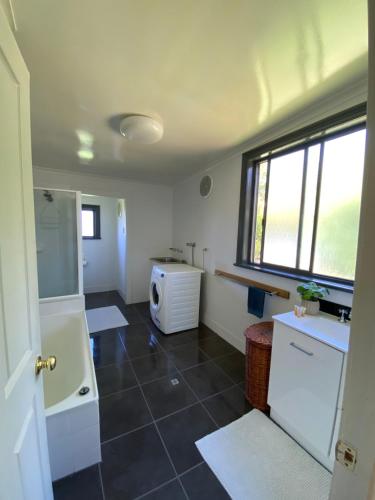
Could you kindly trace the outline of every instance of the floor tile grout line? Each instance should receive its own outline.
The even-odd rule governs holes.
[[[201,404],[204,409],[216,426],[218,430],[221,426],[218,423],[207,407],[204,404],[202,400]]]
[[[209,356],[201,347],[197,342],[196,340],[191,340],[182,344],[173,347],[169,349],[167,349],[156,339],[159,344],[164,350],[167,354],[172,352],[175,350],[180,349],[187,346],[195,345],[208,359],[209,360],[211,360],[218,357],[222,357],[223,355],[218,356],[214,357]],[[178,333],[183,333],[184,332],[180,332]],[[213,334],[216,335],[218,334]]]
[[[163,416],[156,418],[155,417],[155,422],[159,422],[169,417],[177,414],[200,403],[204,403],[210,399],[211,399],[228,391],[233,389],[234,388],[238,386],[236,385],[230,385],[232,386],[226,388],[221,391],[215,393],[204,398],[199,399],[195,392],[194,392],[185,380],[186,379],[183,379],[184,383],[186,383],[188,387],[191,391],[192,393],[197,399],[195,402],[181,408],[173,412]]]
[[[129,359],[125,359],[123,362],[119,363],[113,363],[107,364],[103,366],[95,366],[95,371],[100,370],[113,366],[119,366],[126,365],[126,363],[130,361]]]
[[[224,374],[225,374],[228,379],[235,385],[238,383],[226,372],[224,370],[221,366],[216,363],[215,362],[215,366]]]
[[[123,346],[128,357],[127,361],[137,360],[146,357],[155,355],[160,354],[160,352],[156,352],[149,354],[147,354],[140,356],[130,358],[127,352],[126,347],[124,343],[124,341],[121,335],[119,335],[120,339],[121,342]],[[157,345],[161,348],[161,352],[167,356],[168,357],[166,352],[158,342],[156,338]]]
[[[148,330],[156,338],[156,344],[160,347],[160,351],[173,363],[177,375],[180,375],[186,386],[196,398],[195,402],[176,411],[156,419],[153,414],[147,400],[144,392],[142,386],[146,385],[164,378],[168,378],[168,374],[157,378],[141,383],[135,370],[132,362],[158,353],[147,354],[131,358],[128,357],[124,363],[128,362],[131,369],[136,380],[136,385],[104,396],[103,399],[119,393],[125,393],[138,387],[141,392],[148,409],[152,421],[144,425],[105,441],[101,445],[111,442],[126,435],[153,424],[157,432],[174,471],[175,471],[175,477],[153,489],[135,498],[142,498],[150,493],[159,489],[177,479],[187,499],[189,499],[188,495],[181,481],[181,477],[188,473],[189,471],[198,467],[205,462],[202,461],[180,474],[177,471],[158,427],[157,422],[174,415],[200,403],[208,416],[217,427],[220,427],[203,403],[208,400],[235,387],[239,386],[243,381],[237,382],[224,371],[214,360],[224,358],[234,354],[236,350],[216,357],[209,357],[199,345],[197,346],[198,350],[207,356],[207,360],[183,369],[178,368],[175,362],[171,359],[170,352],[187,346],[193,344],[194,340],[189,341],[168,350],[159,342],[149,325],[149,319],[145,317],[135,308],[139,317]],[[199,397],[185,378],[182,372],[209,362],[213,362],[228,379],[232,382],[231,386],[204,398]],[[99,470],[103,499],[104,497],[104,487],[101,474],[101,469],[99,463]],[[126,350],[124,343],[123,336],[118,332],[122,346]],[[100,369],[111,365],[106,365]],[[112,363],[113,366],[118,363]]]
[[[101,467],[101,463],[98,464],[99,475],[101,487],[102,494],[103,500],[106,500],[105,494],[103,481],[102,476]]]
[[[218,359],[224,358],[225,356],[222,356],[220,357],[215,358],[212,360],[219,369],[234,383],[232,384],[236,384],[236,385],[244,381],[237,382],[226,372],[225,371],[216,361]],[[244,366],[244,375],[245,373],[246,368]],[[241,352],[240,350],[239,352]],[[230,353],[232,354],[234,353]],[[230,354],[229,355],[226,355],[229,356]]]
[[[124,437],[134,432],[136,432],[145,428],[152,425],[153,423],[152,419],[151,421],[147,423],[130,430],[113,437],[101,442],[101,446],[109,444],[116,440]]]
[[[224,371],[221,366],[216,363],[216,359],[220,359],[235,354],[232,352],[213,358],[209,358],[206,360],[191,366],[184,368],[180,368],[172,361],[178,373],[180,374],[201,365],[213,362],[232,383],[233,385],[206,397],[204,398],[200,398],[194,393],[184,377],[182,378],[197,399],[198,400],[194,403],[162,417],[155,418],[155,420],[160,420],[192,406],[200,401],[205,401],[233,388],[234,385],[239,385],[243,383],[243,381],[237,382]],[[111,393],[101,397],[100,399],[104,399],[114,395],[134,389],[139,386],[142,386],[150,384],[168,377],[168,375],[164,375],[148,381],[140,382],[136,375],[136,383],[134,386]],[[191,342],[185,343],[170,350],[171,351],[166,351],[164,347],[160,344],[162,352],[168,356],[169,353],[174,350],[185,346],[193,342],[192,340]],[[158,353],[153,353],[133,358],[129,358],[119,365],[125,364],[138,359],[153,355]],[[112,363],[96,369],[104,368],[116,365],[119,363]],[[122,338],[120,334],[121,345],[125,348]],[[198,345],[198,349],[207,356],[207,355]],[[132,372],[135,372],[134,367],[133,368]]]
[[[186,490],[184,486],[180,477],[180,476],[177,477],[178,483],[179,483],[182,490],[187,500],[191,500],[190,499]]]
[[[227,388],[222,391],[209,396],[206,398],[201,400],[197,399],[192,403],[181,408],[175,411],[162,416],[156,418],[152,413],[150,408],[151,413],[152,421],[120,434],[111,438],[105,440],[101,442],[101,446],[107,444],[117,439],[121,438],[146,427],[152,425],[153,421],[156,423],[160,422],[165,419],[170,417],[176,415],[181,412],[206,401],[231,389],[235,386],[230,386],[232,387]],[[197,396],[191,391],[195,398]],[[121,392],[128,392],[126,390]],[[189,390],[191,390],[189,386]]]
[[[180,473],[179,476],[182,477],[187,474],[193,470],[206,463],[203,459],[202,461],[189,468],[183,472]]]
[[[159,417],[155,417],[151,411],[152,417],[155,422],[158,422],[165,419],[169,417],[177,414],[200,403],[204,403],[204,402],[228,391],[238,386],[244,382],[242,381],[236,384],[231,385],[222,390],[209,395],[203,398],[200,398],[191,387],[181,373],[177,371],[177,375],[181,375],[184,383],[197,400],[192,403],[187,405],[175,411]],[[105,396],[99,399],[105,399],[111,396],[116,395],[120,393],[125,393],[136,388],[140,388],[150,383],[164,379],[168,379],[170,377],[168,375],[164,375],[164,376],[154,380],[153,381],[135,385],[130,388],[115,392]],[[105,443],[126,435],[134,431],[150,425],[152,422],[147,423],[149,424],[145,424],[132,430],[128,431],[108,440],[102,442],[102,444],[106,444]],[[239,389],[244,392],[241,388]]]
[[[169,452],[159,430],[152,413],[150,407],[146,398],[138,377],[136,373],[131,360],[129,360],[130,367],[136,380],[151,417],[152,419],[152,423],[158,435],[167,456],[174,472],[175,476],[179,483],[187,499],[189,499],[180,479],[178,478],[176,469]],[[121,341],[123,344],[122,338]],[[124,349],[125,347],[123,343]]]
[[[204,403],[205,401],[225,392],[242,383],[243,381],[239,382],[235,382],[219,365],[215,364],[228,378],[232,382],[231,386],[208,396],[204,398],[200,398],[195,392],[182,374],[182,372],[208,362],[215,361],[212,359],[205,360],[206,361],[182,370],[175,365],[177,371],[181,376],[187,387],[196,398],[195,402],[166,415],[156,418],[153,414],[147,402],[146,403],[151,414],[152,419],[157,422],[169,417],[200,403]],[[149,381],[141,383],[135,373],[134,367],[132,365],[132,369],[137,381],[137,385],[131,387],[105,396],[100,399],[104,399],[122,392],[126,392],[132,389],[139,388],[143,386],[168,377],[168,374]],[[104,444],[113,440],[142,428],[151,424],[149,423],[144,425],[105,441],[101,444]],[[206,407],[206,406],[202,404],[203,407],[217,426],[220,427],[217,423],[215,419]],[[221,357],[229,356],[227,354]],[[128,360],[129,363],[132,360]],[[144,393],[143,395],[145,399]]]
[[[145,402],[152,418],[154,427],[158,435],[167,456],[172,466],[172,468],[179,483],[185,495],[187,500],[189,500],[189,498],[181,481],[178,477],[177,469],[176,468],[168,449],[156,422],[153,416],[151,409],[138,378],[132,363],[131,361],[131,367],[136,378],[139,384],[139,387],[142,393]]]
[[[155,351],[155,352],[142,355],[141,356],[129,357],[129,360],[134,360],[136,361],[143,358],[160,354],[167,354],[160,349],[159,351]]]
[[[193,343],[196,341],[194,340],[189,340],[179,345],[173,347],[169,350],[168,350],[164,347],[162,343],[160,343],[158,339],[154,333],[152,329],[152,326],[150,326],[149,322],[153,322],[151,318],[147,318],[149,319],[145,323],[147,326],[150,333],[154,335],[158,344],[162,349],[165,353],[167,353],[174,350]],[[219,335],[212,331],[213,332],[206,337],[209,338],[214,338],[215,336],[220,337]],[[159,330],[158,330],[161,334],[162,335],[166,335],[168,334],[164,334]],[[177,334],[182,332],[178,332],[177,331],[176,335],[179,335]]]
[[[168,377],[169,375],[167,374],[160,377],[158,377],[149,381],[139,382],[132,386],[118,391],[100,396],[100,399],[104,399],[110,396],[133,389],[139,386],[142,386],[156,382]],[[96,368],[99,369],[106,368],[109,366],[113,366],[117,365],[117,363],[113,363],[113,364],[102,367]],[[127,363],[130,363],[131,359],[127,360],[126,361],[126,362],[118,364],[120,366]],[[174,365],[176,372],[182,371],[177,368],[175,364]],[[198,366],[200,365],[194,365],[194,367]],[[183,370],[187,371],[189,368]],[[132,371],[134,372],[134,367]]]
[[[217,356],[211,356],[206,353],[199,344],[196,346],[200,352],[204,354],[207,358],[207,360],[187,368],[186,369],[192,368],[199,365],[209,361],[215,361],[216,359],[220,359],[237,353],[237,351],[242,354],[237,348],[228,343],[233,350],[228,353]],[[156,336],[152,332],[150,327],[149,330],[155,337],[158,344],[167,356],[176,349],[182,348],[194,343],[196,341],[192,340],[176,346],[168,350],[160,343]],[[214,332],[206,338],[210,339],[214,339],[216,337],[225,341],[225,339],[223,339],[217,334]]]
[[[236,384],[232,378],[220,367],[215,363],[214,362],[214,360],[210,360],[209,362],[202,363],[203,364],[207,364],[210,362],[213,363],[215,364],[216,367],[220,369],[220,370],[225,376],[231,382],[232,386]],[[178,371],[182,374],[190,370],[190,368],[186,368],[188,369],[180,370],[178,368]],[[191,368],[191,369],[195,368],[201,365],[197,365],[192,367]],[[204,398],[199,398],[199,400],[203,399]],[[221,392],[223,391],[218,391]],[[216,392],[215,394],[217,394]],[[185,378],[184,379],[185,381]]]
[[[194,402],[175,411],[160,417],[156,418],[154,418],[155,422],[157,423],[169,417],[175,416],[176,415],[184,410],[186,410],[198,404],[199,402],[199,400],[194,401]],[[195,395],[194,396],[195,398]]]
[[[239,384],[234,384],[224,389],[223,390],[213,394],[201,399],[200,401],[205,402],[217,396],[234,389],[235,388],[237,388]],[[239,389],[241,390],[240,387]]]
[[[181,478],[193,470],[204,464],[205,462],[203,459],[202,461],[197,464],[196,464],[183,472],[178,474],[177,478],[174,478],[165,482],[160,485],[133,499],[134,500],[140,500],[144,498],[151,493],[153,493],[157,491],[179,478]]]
[[[208,359],[201,362],[185,368],[179,368],[176,364],[176,368],[180,371],[186,371],[192,368],[195,368],[201,365],[211,362],[212,360],[208,358]]]
[[[181,372],[180,371],[180,375],[184,381],[190,389],[194,395],[198,400],[200,405],[206,413],[217,428],[219,428],[219,427],[216,422],[212,417],[203,403],[191,386],[185,378]]]
[[[179,368],[173,360],[171,360],[176,369],[180,372],[184,372],[202,365],[210,363],[214,363],[217,368],[219,368],[222,373],[228,378],[229,378],[232,383],[236,385],[240,384],[244,381],[242,380],[239,382],[235,381],[222,367],[215,362],[215,358],[209,359],[185,368]],[[137,360],[151,356],[157,355],[159,353],[152,353],[154,354],[149,354],[135,358],[129,358],[125,359],[122,363],[111,363],[103,366],[95,367],[95,370],[99,370],[113,366],[119,365],[117,366],[125,365],[131,361],[137,361]],[[140,382],[140,385],[144,385],[160,380],[168,375],[164,375],[148,381]],[[162,353],[166,355],[170,359],[166,351]],[[115,393],[124,391],[120,390]],[[129,387],[130,389],[136,386]],[[114,392],[109,395],[115,394]],[[128,390],[128,389],[124,389],[124,390]]]
[[[102,400],[104,400],[112,396],[127,392],[135,389],[138,388],[138,384],[136,384],[132,386],[112,393],[106,394],[102,396],[99,397],[99,401]]]
[[[180,369],[182,368],[178,368],[179,371],[184,372],[188,371],[189,370],[205,364],[212,363],[215,361],[212,359],[207,359],[206,361],[196,364],[186,368]]]
[[[132,500],[140,500],[144,498],[150,494],[151,493],[153,493],[159,490],[165,486],[177,480],[177,477],[171,479],[144,493],[139,496],[136,497]]]
[[[133,373],[138,383],[143,397],[147,407],[152,419],[152,422],[161,442],[167,456],[174,472],[176,479],[177,477],[177,471],[165,443],[162,437],[158,427],[154,418],[150,407],[138,378],[133,366],[130,362]]]

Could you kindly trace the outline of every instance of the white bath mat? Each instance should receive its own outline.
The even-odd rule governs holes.
[[[129,324],[117,306],[111,306],[105,307],[97,308],[86,310],[86,315],[89,333],[94,333],[99,331],[111,329],[120,327],[125,326]]]
[[[203,457],[233,500],[328,500],[331,480],[331,474],[317,462],[281,429],[262,413],[257,410],[252,411],[229,425],[214,432],[196,442],[198,448]]]

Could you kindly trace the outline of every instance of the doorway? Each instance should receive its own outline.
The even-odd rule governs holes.
[[[84,294],[102,292],[117,291],[125,302],[127,289],[126,282],[126,245],[127,241],[125,200],[111,197],[98,196],[87,194],[82,194],[82,253],[83,275],[83,286]]]

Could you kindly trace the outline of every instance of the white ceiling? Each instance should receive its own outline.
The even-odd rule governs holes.
[[[13,0],[18,31],[16,37],[31,74],[31,98],[33,163],[38,166],[172,184],[217,160],[263,129],[316,99],[343,88],[352,79],[367,72],[367,23],[366,0],[32,0]],[[126,142],[118,132],[119,117],[129,113],[146,114],[161,119],[165,130],[163,139],[155,145],[137,145]],[[77,153],[82,142],[91,142],[94,158],[88,165],[80,163]]]

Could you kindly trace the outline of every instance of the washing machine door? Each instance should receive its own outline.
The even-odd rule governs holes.
[[[162,292],[160,284],[156,279],[152,279],[150,285],[150,304],[151,308],[155,311],[159,311],[162,303]]]

